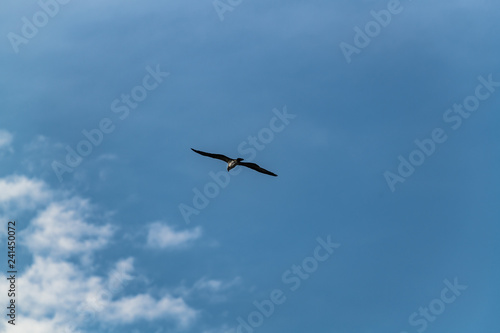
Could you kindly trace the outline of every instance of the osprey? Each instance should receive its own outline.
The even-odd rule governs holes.
[[[245,159],[240,158],[234,159],[233,159],[221,154],[213,154],[200,151],[191,148],[193,151],[201,155],[225,161],[227,164],[228,162],[227,171],[229,171],[238,165],[241,165],[252,169],[265,174],[273,176],[278,176],[272,172],[269,171],[262,168],[258,165],[254,163],[241,162]]]

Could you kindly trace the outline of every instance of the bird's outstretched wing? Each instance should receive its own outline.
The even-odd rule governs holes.
[[[252,169],[265,174],[273,176],[278,176],[272,172],[269,171],[262,168],[258,165],[254,163],[243,162],[239,162],[239,165],[245,166]]]
[[[192,148],[191,148],[193,151],[204,156],[205,156],[221,160],[225,161],[227,164],[231,159],[224,155],[220,154],[216,154],[208,153],[196,150]]]

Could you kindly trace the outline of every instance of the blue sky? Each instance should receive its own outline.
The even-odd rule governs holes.
[[[0,180],[1,254],[7,251],[7,221],[16,219],[16,326],[9,324],[5,309],[0,324],[1,332],[126,332],[135,333],[200,332],[204,333],[301,332],[332,333],[497,332],[499,261],[499,134],[500,86],[499,3],[492,1],[459,0],[437,3],[429,1],[213,1],[85,2],[49,0],[26,3],[11,1],[0,4],[1,65]],[[227,172],[224,163],[192,153],[191,148],[252,160],[280,176],[270,177],[242,167]],[[8,305],[7,255],[0,263],[0,301]]]

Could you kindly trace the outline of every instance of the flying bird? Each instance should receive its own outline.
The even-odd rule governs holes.
[[[221,160],[227,163],[228,164],[227,169],[227,171],[229,171],[238,165],[241,165],[262,173],[273,176],[277,176],[276,174],[260,167],[260,166],[254,163],[242,162],[244,159],[241,158],[233,159],[221,154],[215,154],[199,151],[192,148],[191,148],[193,151],[201,155]]]

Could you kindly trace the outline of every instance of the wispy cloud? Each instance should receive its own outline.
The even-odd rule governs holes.
[[[153,222],[148,227],[147,244],[149,247],[165,249],[166,248],[175,248],[182,247],[187,245],[194,240],[198,239],[202,233],[200,226],[190,230],[176,231],[171,227],[165,223],[157,222]]]
[[[0,150],[7,150],[12,152],[13,150],[12,146],[13,136],[11,133],[6,130],[0,129]]]
[[[38,175],[38,176],[42,175],[46,176],[52,173],[50,169],[50,163],[52,160],[64,146],[64,145],[44,135],[36,135],[27,143],[22,146],[22,157],[21,164],[27,172]]]
[[[241,278],[239,277],[234,278],[234,279],[229,281],[225,281],[213,279],[209,279],[205,277],[203,277],[203,278],[199,280],[194,284],[193,289],[196,290],[207,290],[215,292],[222,291],[230,288],[241,283]]]
[[[227,296],[231,289],[240,285],[242,281],[241,277],[238,276],[233,279],[229,280],[214,279],[210,279],[205,276],[197,281],[190,287],[183,286],[176,289],[176,293],[181,295],[185,298],[189,299],[192,297],[201,298],[207,300],[211,303],[217,303],[224,302],[228,300],[228,296]]]
[[[175,320],[181,327],[187,327],[197,315],[197,312],[189,307],[182,298],[174,298],[169,295],[164,296],[158,300],[147,294],[140,294],[134,296],[125,298],[106,304],[106,311],[103,311],[103,319],[110,321],[114,321],[122,323],[130,323],[139,319],[153,320],[165,317]],[[136,310],[141,308],[141,312]]]
[[[115,268],[109,272],[108,277],[108,283],[107,288],[112,292],[118,291],[123,284],[128,280],[132,280],[133,278],[132,274],[134,270],[134,258],[130,257],[119,261],[115,264]]]
[[[234,328],[235,327],[230,327],[229,325],[225,324],[220,327],[216,328],[214,328],[202,331],[202,333],[234,333],[236,332]]]

